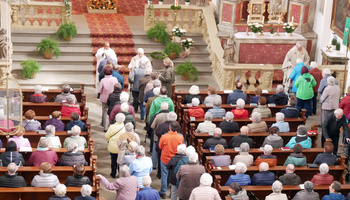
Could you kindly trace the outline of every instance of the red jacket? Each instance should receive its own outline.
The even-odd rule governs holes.
[[[346,117],[350,114],[350,94],[347,94],[346,96],[342,98],[342,100],[339,105],[339,108],[343,109],[343,112]]]
[[[321,79],[323,78],[322,73],[318,68],[314,68],[310,70],[309,73],[313,76],[317,83],[318,84],[314,87],[313,88],[313,92],[316,93],[317,93],[317,89],[318,90]]]
[[[314,185],[331,185],[333,183],[334,179],[334,177],[333,176],[328,174],[327,172],[327,174],[323,174],[317,173],[317,175],[314,175],[311,181]]]
[[[36,151],[32,152],[32,153],[29,159],[28,164],[30,166],[39,166],[42,164],[40,163],[46,162],[50,163],[51,166],[55,166],[59,160],[57,155],[56,152],[50,149],[46,151]]]
[[[204,109],[198,106],[196,107],[189,107],[188,109],[188,113],[189,117],[202,118],[204,118]]]
[[[234,114],[234,118],[249,118],[249,114],[247,110],[243,109],[233,109],[230,111]]]
[[[63,104],[61,110],[61,116],[70,116],[71,113],[74,112],[78,113],[81,117],[81,115],[80,106],[75,104]]]

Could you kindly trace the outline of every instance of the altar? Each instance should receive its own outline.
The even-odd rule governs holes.
[[[264,32],[263,36],[253,37],[251,32],[248,36],[245,32],[239,32],[235,34],[235,48],[234,63],[265,64],[282,65],[286,54],[292,47],[296,45],[296,42],[300,41],[306,49],[307,45],[307,39],[302,36],[302,35],[294,33],[291,37],[286,37],[286,32],[279,32],[280,36],[270,36],[270,32]]]

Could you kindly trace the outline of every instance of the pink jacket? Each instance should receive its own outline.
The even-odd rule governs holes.
[[[116,200],[120,200],[135,199],[138,191],[139,189],[138,181],[136,177],[134,176],[131,176],[127,177],[122,177],[118,179],[111,183],[104,177],[101,177],[101,183],[109,190],[116,190],[117,193]]]
[[[107,103],[107,99],[108,99],[110,93],[112,93],[114,89],[114,86],[117,82],[118,84],[118,79],[114,77],[111,75],[106,75],[101,81],[99,87],[100,99],[101,103]]]
[[[29,159],[28,164],[30,166],[39,166],[42,164],[40,163],[46,162],[50,163],[51,166],[55,166],[59,160],[56,152],[50,149],[49,150],[43,151],[38,150],[33,152],[32,153]]]
[[[13,138],[9,138],[8,141],[14,141],[16,143],[17,147],[17,148],[26,147],[31,147],[29,140],[27,138],[23,138],[23,136],[14,136]]]
[[[115,119],[116,114],[120,113],[121,111],[121,104],[116,104],[118,105],[115,105],[109,116],[110,116],[109,118],[112,123]],[[133,106],[129,104],[129,108],[128,112],[133,115],[135,122],[136,120],[134,107]]]

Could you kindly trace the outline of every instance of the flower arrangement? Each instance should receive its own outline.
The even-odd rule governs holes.
[[[181,6],[180,5],[176,6],[175,5],[171,5],[171,9],[174,10],[181,10]]]
[[[194,42],[191,38],[186,38],[186,39],[181,41],[183,47],[184,46],[186,48],[191,48],[189,47],[193,46]]]
[[[185,35],[186,31],[185,29],[182,29],[176,26],[172,29],[172,36],[182,37],[180,36]]]
[[[284,29],[286,33],[293,33],[295,29],[294,24],[293,22],[288,22],[290,23],[284,23],[283,29]]]
[[[254,33],[258,33],[258,32],[262,33],[263,31],[263,25],[258,23],[249,23],[248,26],[250,30]]]
[[[271,25],[266,27],[268,29],[269,29],[270,34],[274,34],[276,29],[278,28],[276,27],[274,27],[272,23]]]

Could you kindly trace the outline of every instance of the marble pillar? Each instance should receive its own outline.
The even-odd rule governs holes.
[[[239,32],[235,26],[236,23],[240,21],[242,5],[243,0],[220,0],[220,3],[218,7],[217,18],[218,20],[219,18],[218,24],[218,28],[220,32],[233,33]]]

